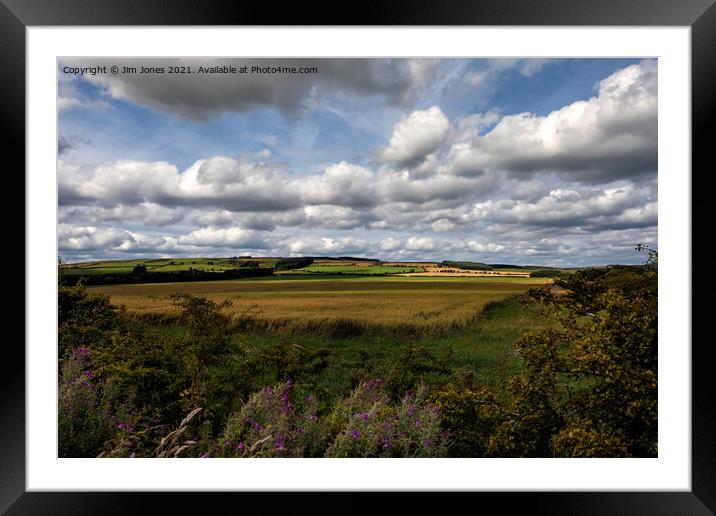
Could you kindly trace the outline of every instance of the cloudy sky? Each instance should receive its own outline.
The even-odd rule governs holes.
[[[641,241],[657,246],[657,62],[649,59],[279,59],[71,59],[58,61],[58,224],[59,254],[69,261],[111,258],[250,255],[257,256],[345,255],[410,260],[461,259],[488,262],[571,266],[644,262],[633,246]],[[317,74],[71,74],[62,70],[95,65],[149,67],[230,65],[316,67]]]

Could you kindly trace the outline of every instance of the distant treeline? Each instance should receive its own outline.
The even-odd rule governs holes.
[[[484,263],[479,262],[459,261],[452,261],[446,260],[441,263],[445,266],[458,268],[468,270],[484,270],[488,271],[493,269],[492,267]]]
[[[287,270],[300,269],[308,266],[313,263],[313,259],[304,257],[298,257],[296,258],[284,258],[277,261],[274,267],[275,271]]]
[[[542,269],[544,270],[533,271],[530,273],[530,277],[535,278],[560,278],[566,275],[561,271],[553,269]]]
[[[271,268],[261,268],[255,267],[251,268],[230,269],[223,272],[207,271],[196,269],[166,272],[140,272],[107,274],[65,275],[63,279],[66,285],[73,286],[80,283],[86,285],[124,284],[199,281],[224,280],[253,277],[270,276],[274,273]]]

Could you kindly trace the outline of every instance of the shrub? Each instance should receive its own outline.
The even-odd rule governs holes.
[[[72,350],[81,347],[95,347],[108,340],[108,332],[116,328],[118,324],[118,320],[123,310],[110,304],[108,297],[98,294],[89,293],[83,286],[68,287],[60,285],[58,289],[58,358],[63,359],[67,357]]]
[[[657,457],[657,311],[656,272],[643,267],[579,271],[557,283],[568,291],[560,295],[552,295],[549,290],[533,293],[552,317],[560,322],[560,327],[524,336],[516,342],[517,353],[523,360],[523,369],[508,382],[509,399],[503,408],[503,417],[491,441],[491,453],[500,456],[610,456]]]
[[[487,456],[489,441],[501,414],[497,406],[495,396],[487,388],[476,389],[453,384],[445,386],[433,395],[434,402],[440,409],[442,428],[446,430],[450,436],[447,453],[450,457],[482,457]]]

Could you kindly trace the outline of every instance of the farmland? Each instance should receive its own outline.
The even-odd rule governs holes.
[[[232,306],[226,310],[234,319],[277,332],[299,333],[305,331],[316,332],[347,320],[358,322],[359,328],[421,332],[441,331],[463,326],[473,319],[486,303],[498,301],[551,281],[539,278],[420,278],[386,277],[314,278],[291,279],[293,275],[286,274],[274,279],[199,282],[176,284],[119,285],[90,287],[91,291],[108,295],[113,303],[126,306],[132,312],[143,314],[171,314],[176,312],[170,294],[189,294],[204,297],[218,303],[229,300]]]
[[[396,262],[325,257],[321,258],[233,258],[113,261],[63,265],[65,271],[91,270],[115,278],[140,276],[145,282],[104,284],[61,283],[59,287],[59,412],[60,456],[147,457],[377,457],[655,456],[655,315],[656,273],[649,268],[618,267],[576,271],[556,278],[527,276],[535,272],[561,272],[555,269],[470,263]],[[570,433],[595,411],[614,428],[626,428],[638,417],[642,430],[622,442],[597,440],[586,434],[585,441],[571,441]],[[615,364],[641,364],[620,374],[619,389],[605,398],[592,397],[586,406],[581,396],[585,388],[600,394],[605,375],[599,371],[585,375],[579,364],[586,357],[610,368]],[[581,306],[574,308],[570,288],[586,294],[586,311],[601,313],[599,321],[586,325]],[[167,437],[188,430],[192,437],[166,447]],[[266,276],[226,279],[243,270],[264,271]],[[646,343],[634,350],[617,344],[602,348],[604,341]],[[556,414],[566,418],[557,428],[543,425]],[[624,400],[640,409],[614,413]],[[213,267],[211,282],[194,271]],[[540,419],[530,418],[537,406]]]
[[[273,267],[278,258],[263,258],[257,259],[236,257],[234,258],[176,258],[136,260],[109,260],[68,264],[63,267],[63,272],[68,275],[101,274],[130,274],[135,266],[144,266],[150,272],[173,272],[186,271],[192,268],[210,271],[223,271],[243,267],[254,264],[259,267]]]
[[[362,265],[357,264],[347,265],[337,265],[319,264],[306,267],[295,271],[299,273],[343,274],[378,275],[425,272],[423,268],[400,265],[387,266],[383,265]]]

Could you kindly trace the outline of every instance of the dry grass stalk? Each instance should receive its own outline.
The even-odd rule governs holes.
[[[159,445],[155,451],[155,455],[160,458],[172,457],[176,457],[182,452],[197,443],[192,440],[187,440],[178,444],[180,438],[186,430],[188,425],[196,415],[202,411],[202,407],[197,407],[188,414],[181,422],[178,428],[174,430],[162,438]]]

